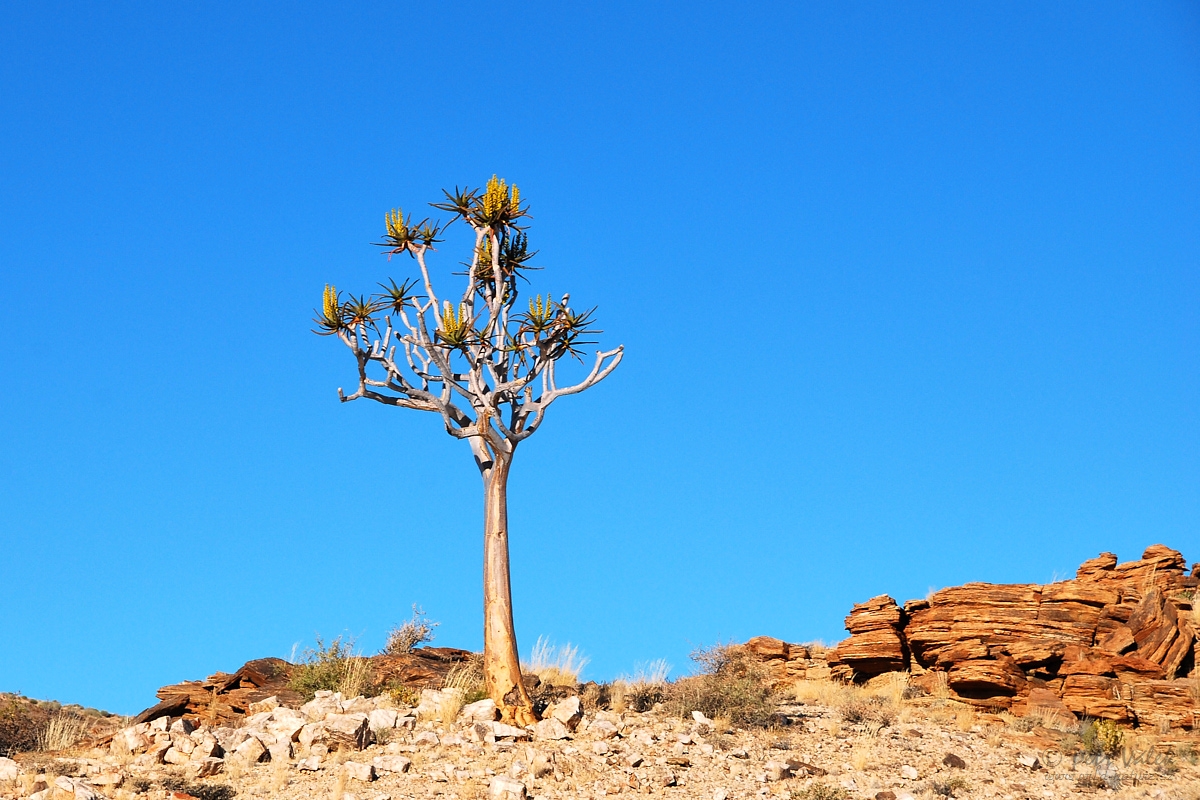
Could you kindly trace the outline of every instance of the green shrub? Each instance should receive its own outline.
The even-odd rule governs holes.
[[[691,657],[700,666],[697,674],[677,681],[667,687],[665,707],[670,712],[686,718],[694,711],[699,711],[711,719],[727,719],[734,724],[747,727],[768,727],[774,722],[775,706],[765,670],[754,657],[740,648],[718,645],[697,650]]]
[[[790,800],[852,800],[849,793],[845,788],[819,783],[814,783],[801,790],[794,790],[790,792]]]
[[[327,690],[342,693],[344,697],[353,697],[361,694],[371,696],[379,694],[381,689],[375,682],[370,660],[354,653],[352,640],[344,641],[340,635],[327,645],[318,635],[316,647],[307,649],[303,654],[289,681],[289,686],[307,701],[312,699],[318,690]]]
[[[237,792],[227,784],[215,784],[193,783],[187,782],[178,778],[169,777],[160,781],[159,785],[169,793],[179,793],[203,800],[233,800]]]
[[[1121,750],[1124,738],[1123,732],[1113,720],[1085,720],[1081,727],[1080,736],[1083,751],[1089,755],[1104,755],[1111,758],[1117,755]]]
[[[969,786],[968,782],[961,776],[955,776],[943,781],[933,781],[931,785],[931,790],[935,796],[951,798],[957,797],[960,792],[964,792],[968,790]]]

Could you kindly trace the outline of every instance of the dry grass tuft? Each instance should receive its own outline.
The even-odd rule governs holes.
[[[636,665],[633,676],[621,676],[608,686],[610,710],[621,712],[628,710],[639,712],[650,711],[657,704],[666,701],[670,688],[667,679],[672,667],[663,659],[657,659],[653,661]]]
[[[447,674],[442,687],[461,690],[463,694],[463,703],[467,704],[481,700],[487,697],[482,654],[473,653],[467,659],[451,668]]]
[[[88,729],[88,723],[82,716],[66,711],[58,711],[50,716],[45,726],[39,733],[37,739],[38,751],[51,752],[65,750],[72,747],[84,738]]]
[[[581,656],[577,647],[572,646],[569,642],[560,647],[554,645],[545,637],[539,637],[532,650],[529,662],[522,665],[522,672],[537,675],[541,682],[557,686],[576,686],[580,681],[580,676],[589,659]]]
[[[438,712],[439,720],[448,725],[456,720],[464,705],[464,690],[456,688],[446,688],[441,691]]]
[[[965,732],[970,732],[976,724],[977,720],[975,710],[969,706],[961,706],[956,710],[955,717],[955,723],[959,730]]]

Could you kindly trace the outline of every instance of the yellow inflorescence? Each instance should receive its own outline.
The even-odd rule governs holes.
[[[510,188],[505,180],[494,175],[488,182],[482,200],[483,213],[485,218],[491,219],[507,207],[510,214],[515,214],[518,208],[520,196],[519,189],[514,185]]]
[[[535,299],[530,299],[529,304],[529,315],[531,320],[537,325],[542,326],[549,322],[553,309],[553,304],[548,296],[544,303],[542,297],[539,293]]]
[[[501,208],[506,200],[508,195],[506,182],[497,178],[494,174],[493,177],[488,181],[483,199],[483,205],[484,215],[489,218],[493,217]]]
[[[456,308],[446,300],[443,307],[442,329],[448,341],[457,342],[463,339],[469,324],[465,305],[461,305]]]
[[[491,255],[491,240],[490,236],[484,236],[477,249],[477,263],[479,267],[490,269],[492,264]]]
[[[401,209],[394,209],[385,216],[386,225],[388,234],[396,239],[404,240],[408,238],[408,227],[404,219],[403,214]]]
[[[336,322],[340,319],[338,300],[338,293],[335,286],[327,284],[324,291],[323,298],[323,310],[326,320],[332,323]]]

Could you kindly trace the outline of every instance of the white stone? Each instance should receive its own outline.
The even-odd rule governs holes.
[[[395,728],[398,717],[398,712],[394,709],[374,709],[368,713],[368,717],[370,728],[374,731]]]
[[[189,735],[181,733],[172,733],[172,748],[184,754],[189,754],[196,748],[196,741]]]
[[[574,731],[583,717],[583,712],[580,700],[577,696],[571,696],[556,703],[548,709],[549,715],[563,723],[570,730]]]
[[[294,741],[299,738],[301,731],[307,723],[304,716],[293,711],[294,716],[286,716],[266,723],[266,732],[276,741]],[[285,709],[291,711],[293,709]]]
[[[362,696],[358,696],[350,700],[342,702],[342,708],[343,713],[369,713],[376,708],[375,702]]]
[[[16,781],[20,773],[18,765],[14,760],[4,757],[0,757],[0,781],[7,782],[11,782]]]
[[[531,738],[530,732],[526,729],[517,727],[499,722],[491,723],[492,732],[496,739],[509,738],[516,740],[527,740]]]
[[[712,720],[706,717],[701,711],[694,710],[690,713],[695,722],[702,726],[712,728],[713,724]]]
[[[54,786],[59,790],[73,795],[78,800],[97,800],[101,797],[94,789],[82,780],[74,779],[63,776],[59,776],[55,780]]]
[[[320,756],[314,755],[306,758],[298,763],[297,768],[302,771],[319,771],[322,767]]]
[[[191,760],[190,755],[182,752],[171,746],[165,753],[163,757],[163,762],[169,764],[182,765],[186,764]]]
[[[196,778],[210,777],[219,773],[224,769],[224,763],[223,759],[211,757],[207,757],[197,761],[193,761],[185,768],[189,777]]]
[[[591,749],[594,754],[599,755],[604,755],[609,752],[610,748],[606,741],[597,741],[592,743]]]
[[[308,719],[314,721],[321,721],[328,715],[332,713],[336,714],[341,712],[340,702],[334,701],[329,692],[325,692],[323,697],[321,692],[317,692],[316,697],[301,707],[300,712]]]
[[[919,777],[919,773],[915,767],[906,764],[901,766],[900,771],[901,778],[908,780],[915,780]]]
[[[488,790],[488,800],[527,800],[526,786],[521,782],[506,776],[498,775],[491,779]]]
[[[372,764],[367,764],[351,761],[347,761],[343,765],[346,775],[350,778],[364,782],[369,782],[375,780],[376,776],[375,769]]]
[[[765,777],[768,782],[774,782],[784,780],[792,776],[792,769],[785,763],[772,760],[764,763]]]
[[[388,755],[386,756],[378,756],[373,759],[373,765],[379,772],[396,773],[406,773],[410,768],[412,763],[410,759],[400,756]]]
[[[714,793],[713,800],[727,800],[728,796],[728,792],[724,789],[717,789]]]
[[[169,733],[176,734],[188,735],[196,728],[191,722],[186,719],[181,717],[173,722],[169,727]]]
[[[611,722],[603,719],[599,719],[592,722],[588,728],[588,733],[595,735],[599,738],[606,739],[616,737],[619,732],[618,727]]]
[[[233,751],[234,756],[249,763],[255,763],[261,760],[268,752],[266,746],[256,737],[250,736],[236,747]]]
[[[439,737],[431,731],[423,731],[414,736],[413,743],[418,746],[435,746],[439,744]]]
[[[463,706],[458,719],[463,722],[491,722],[497,720],[499,716],[499,711],[494,701],[490,697],[482,700]]]
[[[297,735],[297,741],[306,748],[311,746],[315,742],[323,741],[325,734],[325,730],[323,722],[313,722],[303,726]]]
[[[538,722],[534,727],[534,738],[538,740],[561,740],[570,738],[570,732],[566,724],[552,716]]]
[[[326,737],[337,744],[361,750],[370,744],[370,730],[368,717],[364,712],[353,713],[327,716],[323,723],[326,733]]]
[[[292,742],[288,738],[273,744],[268,747],[271,761],[290,761],[293,755]]]
[[[277,696],[271,696],[260,701],[250,703],[247,709],[248,713],[252,715],[263,712],[269,712],[280,707],[280,703]]]
[[[1036,771],[1041,769],[1041,763],[1037,756],[1033,755],[1023,755],[1018,758],[1018,763],[1032,771]]]

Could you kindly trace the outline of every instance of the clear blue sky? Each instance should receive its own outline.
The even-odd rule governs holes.
[[[606,345],[626,344],[627,359],[605,384],[556,405],[542,430],[518,450],[510,499],[517,629],[525,654],[539,635],[578,645],[592,660],[587,675],[605,680],[661,656],[686,673],[692,646],[759,635],[836,641],[849,605],[885,591],[902,600],[966,580],[1049,581],[1105,549],[1127,560],[1159,541],[1200,560],[1200,15],[1196,3],[692,4],[161,3],[6,3],[0,14],[0,557],[0,689],[132,713],[154,702],[154,689],[347,631],[372,651],[415,601],[441,622],[438,644],[481,645],[481,485],[468,451],[428,415],[335,398],[355,376],[348,352],[309,332],[325,281],[360,292],[412,268],[373,249],[387,209],[437,200],[441,186],[480,184],[495,172],[517,182],[532,205],[537,290],[570,291],[575,306],[598,304]],[[443,276],[465,255],[442,250]]]

